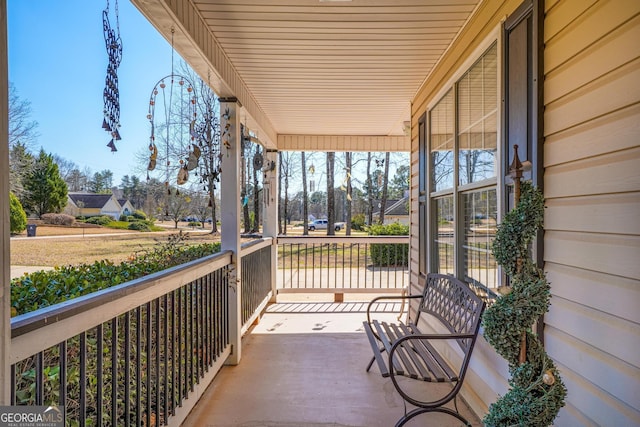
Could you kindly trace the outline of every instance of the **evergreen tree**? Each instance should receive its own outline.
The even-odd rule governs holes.
[[[60,175],[57,164],[53,160],[53,156],[42,149],[36,159],[30,172],[26,175],[24,184],[26,208],[40,217],[43,213],[60,212],[67,202],[67,186]]]
[[[28,174],[32,167],[34,160],[26,145],[20,142],[17,142],[10,147],[9,158],[9,170],[10,190],[19,199],[24,199],[24,181],[27,174]]]
[[[94,173],[93,178],[89,181],[88,185],[91,192],[99,194],[103,194],[110,193],[112,187],[113,173],[109,170],[105,169],[105,170],[98,172]]]
[[[16,234],[20,233],[26,229],[27,222],[27,218],[23,208],[19,200],[14,194],[10,192],[9,194],[10,200],[10,234]]]
[[[409,190],[410,174],[410,167],[407,165],[400,165],[396,170],[394,176],[389,183],[389,199],[400,199],[404,197],[405,191]]]

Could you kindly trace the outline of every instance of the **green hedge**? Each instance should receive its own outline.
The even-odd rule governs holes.
[[[177,238],[173,237],[167,242],[158,244],[153,250],[132,255],[129,260],[116,264],[108,260],[97,261],[91,264],[60,266],[48,271],[39,271],[11,280],[11,297],[12,313],[17,314],[22,314],[116,285],[218,252],[220,248],[220,243],[201,244],[188,246],[181,244]]]
[[[408,267],[408,244],[370,244],[370,255],[374,266],[381,266]],[[373,225],[369,227],[369,235],[379,236],[398,235],[409,235],[409,226],[398,223],[383,225]]]

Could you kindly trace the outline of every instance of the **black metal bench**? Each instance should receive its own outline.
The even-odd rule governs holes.
[[[476,340],[485,304],[465,283],[451,276],[438,274],[429,274],[426,278],[422,295],[400,296],[384,296],[373,299],[367,309],[367,321],[363,324],[374,354],[367,367],[368,373],[375,360],[383,377],[391,377],[394,386],[405,401],[417,407],[404,415],[397,423],[396,427],[401,426],[414,417],[425,412],[442,412],[457,418],[466,424],[471,425],[458,411],[456,397],[461,387]],[[370,307],[382,299],[409,299],[420,299],[416,319],[407,323],[389,323],[371,319]],[[434,400],[426,401],[414,396],[398,381],[397,376],[402,376],[421,381],[451,383],[452,387],[445,395]],[[442,340],[451,340],[456,342],[461,350],[461,363],[456,366],[447,363],[437,348]],[[422,333],[417,326],[421,315],[430,315],[430,319],[437,319],[445,332],[433,334]],[[443,405],[453,400],[455,410]],[[387,352],[388,357],[383,357],[382,352]]]

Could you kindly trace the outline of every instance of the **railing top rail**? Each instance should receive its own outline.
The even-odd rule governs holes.
[[[248,242],[241,244],[241,256],[246,256],[265,247],[270,246],[274,240],[273,237],[265,237]]]
[[[35,331],[45,328],[49,329],[56,323],[65,321],[64,336],[71,337],[107,321],[134,308],[146,303],[181,286],[231,263],[231,251],[225,251],[211,255],[102,290],[17,316],[11,319],[12,340]],[[54,334],[52,346],[63,340],[54,341],[62,334],[58,332]],[[12,346],[12,358],[13,360],[18,346]],[[47,344],[43,343],[41,348],[48,348]],[[101,309],[92,311],[95,307],[101,307]],[[73,319],[83,318],[77,322]],[[41,333],[45,338],[47,333]]]
[[[278,236],[278,244],[309,244],[314,243],[318,244],[331,243],[370,244],[409,243],[409,235],[402,235],[398,236]]]

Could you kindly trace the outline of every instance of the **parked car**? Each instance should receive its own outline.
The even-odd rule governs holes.
[[[328,220],[326,219],[318,219],[311,222],[308,227],[310,231],[325,229],[327,229],[328,225]],[[335,231],[339,231],[345,227],[345,223],[343,222],[336,222],[335,224],[334,222],[334,227]]]

